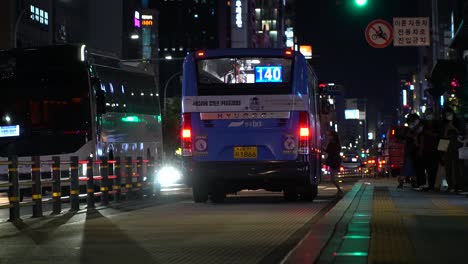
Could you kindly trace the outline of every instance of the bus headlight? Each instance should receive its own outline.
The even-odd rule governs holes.
[[[162,187],[166,187],[171,186],[180,182],[182,178],[181,172],[172,166],[165,166],[160,169],[157,173],[156,178],[156,182]]]

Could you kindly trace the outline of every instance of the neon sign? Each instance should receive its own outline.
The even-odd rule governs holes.
[[[141,25],[144,26],[153,26],[153,21],[151,20],[142,20]]]
[[[243,27],[242,14],[242,4],[241,0],[236,0],[235,5],[235,14],[236,22],[235,22],[238,28],[242,28]]]
[[[134,22],[134,27],[139,28],[140,28],[141,24],[140,23],[140,15],[138,11],[135,11]]]
[[[145,27],[148,27],[153,26],[153,16],[151,15],[142,15],[141,25]]]

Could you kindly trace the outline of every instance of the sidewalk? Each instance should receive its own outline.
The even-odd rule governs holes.
[[[467,262],[468,254],[466,250],[468,243],[468,198],[464,195],[449,193],[437,193],[417,191],[410,188],[398,189],[396,179],[362,179],[353,188],[325,217],[314,226],[308,235],[290,254],[283,262],[288,263],[418,263],[462,263]]]

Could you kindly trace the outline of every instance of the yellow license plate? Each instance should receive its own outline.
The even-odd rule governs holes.
[[[256,159],[258,155],[257,147],[234,147],[234,158],[237,159]]]

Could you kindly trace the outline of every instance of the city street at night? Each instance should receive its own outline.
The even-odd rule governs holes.
[[[53,0],[0,0],[0,264],[185,263],[248,263],[273,264],[333,263],[410,264],[468,263],[468,111],[468,4],[468,0]]]

